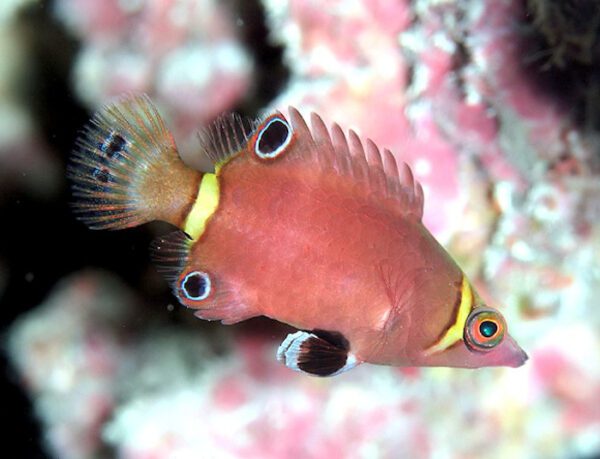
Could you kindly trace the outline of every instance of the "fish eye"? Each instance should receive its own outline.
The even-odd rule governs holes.
[[[501,314],[493,310],[487,309],[475,309],[470,315],[467,320],[464,335],[464,340],[468,347],[477,351],[487,351],[492,349],[502,342],[505,335],[506,325],[504,319]]]
[[[271,159],[277,157],[288,145],[292,136],[292,129],[283,117],[274,117],[266,124],[258,134],[255,144],[255,152],[260,158],[267,159]]]
[[[194,271],[187,274],[180,283],[180,290],[187,299],[195,301],[198,301],[206,299],[210,293],[211,287],[211,282],[208,274],[200,271]]]

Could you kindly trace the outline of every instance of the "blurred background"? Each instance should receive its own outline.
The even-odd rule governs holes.
[[[189,458],[600,458],[600,172],[600,4],[592,0],[3,0],[0,4],[0,290],[2,322],[2,386],[6,447],[14,458],[119,458],[136,459]],[[196,131],[223,112],[234,110],[251,117],[295,104],[305,115],[312,111],[368,137],[409,163],[426,191],[425,223],[467,272],[484,298],[502,310],[516,339],[531,357],[524,367],[475,370],[392,368],[365,365],[335,378],[319,379],[295,373],[275,362],[275,350],[289,329],[263,318],[228,327],[195,319],[179,305],[150,263],[147,248],[152,238],[170,230],[160,223],[120,232],[93,232],[73,219],[64,168],[76,137],[93,111],[122,94],[149,93],[171,128],[186,162],[199,168],[208,167],[197,151]]]

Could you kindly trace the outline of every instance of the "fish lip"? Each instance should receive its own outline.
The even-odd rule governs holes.
[[[515,359],[514,363],[510,365],[511,367],[515,368],[520,367],[526,363],[529,358],[528,354],[522,349],[519,348],[519,353],[517,357]]]
[[[521,348],[513,338],[509,335],[506,339],[503,346],[504,350],[508,356],[509,361],[507,365],[514,368],[520,367],[525,364],[529,357],[527,353]]]

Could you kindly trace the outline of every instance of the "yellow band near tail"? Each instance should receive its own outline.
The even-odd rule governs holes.
[[[220,191],[218,179],[215,174],[205,173],[202,178],[199,188],[197,197],[192,208],[185,221],[184,226],[184,231],[191,236],[193,240],[197,240],[202,235],[205,230],[206,224],[209,218],[213,215],[217,208],[219,203],[219,195]]]
[[[461,287],[461,299],[457,310],[455,322],[450,326],[442,337],[432,346],[425,351],[425,355],[429,355],[440,352],[446,349],[463,339],[464,327],[469,314],[472,308],[473,302],[473,293],[469,282],[464,274],[463,277]]]

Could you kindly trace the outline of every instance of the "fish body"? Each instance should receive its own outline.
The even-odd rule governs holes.
[[[235,323],[261,314],[299,329],[286,338],[279,349],[277,358],[292,369],[323,376],[337,374],[363,362],[392,365],[479,367],[499,365],[520,366],[527,357],[509,335],[501,313],[484,305],[459,267],[422,223],[423,192],[405,163],[399,167],[389,150],[380,151],[369,139],[364,145],[355,133],[346,134],[335,124],[329,131],[320,118],[313,114],[310,129],[296,109],[290,108],[288,118],[277,112],[257,124],[231,116],[222,118],[200,136],[201,151],[214,161],[215,173],[203,173],[190,169],[180,160],[174,142],[149,99],[133,97],[99,111],[79,143],[70,169],[80,218],[94,228],[124,228],[157,219],[168,221],[182,229],[153,243],[152,253],[180,301],[203,319]]]
[[[453,303],[460,291],[461,271],[418,221],[404,217],[394,205],[371,207],[373,199],[364,190],[336,177],[320,177],[313,168],[300,165],[282,171],[268,165],[249,181],[243,180],[245,167],[241,160],[239,166],[231,164],[232,173],[223,177],[222,208],[231,211],[214,213],[206,232],[192,249],[193,268],[212,272],[216,276],[224,278],[228,289],[235,291],[241,304],[254,305],[252,315],[264,315],[304,330],[322,329],[339,331],[352,343],[355,351],[362,359],[379,363],[410,364],[409,348],[400,346],[405,352],[383,346],[383,338],[390,338],[396,328],[393,324],[409,324],[413,305],[419,304],[422,313],[432,318],[435,323],[451,321]],[[410,341],[434,342],[440,331],[435,329],[428,334],[420,332]],[[449,304],[440,309],[439,302],[430,303],[421,300],[433,297],[444,298]]]

